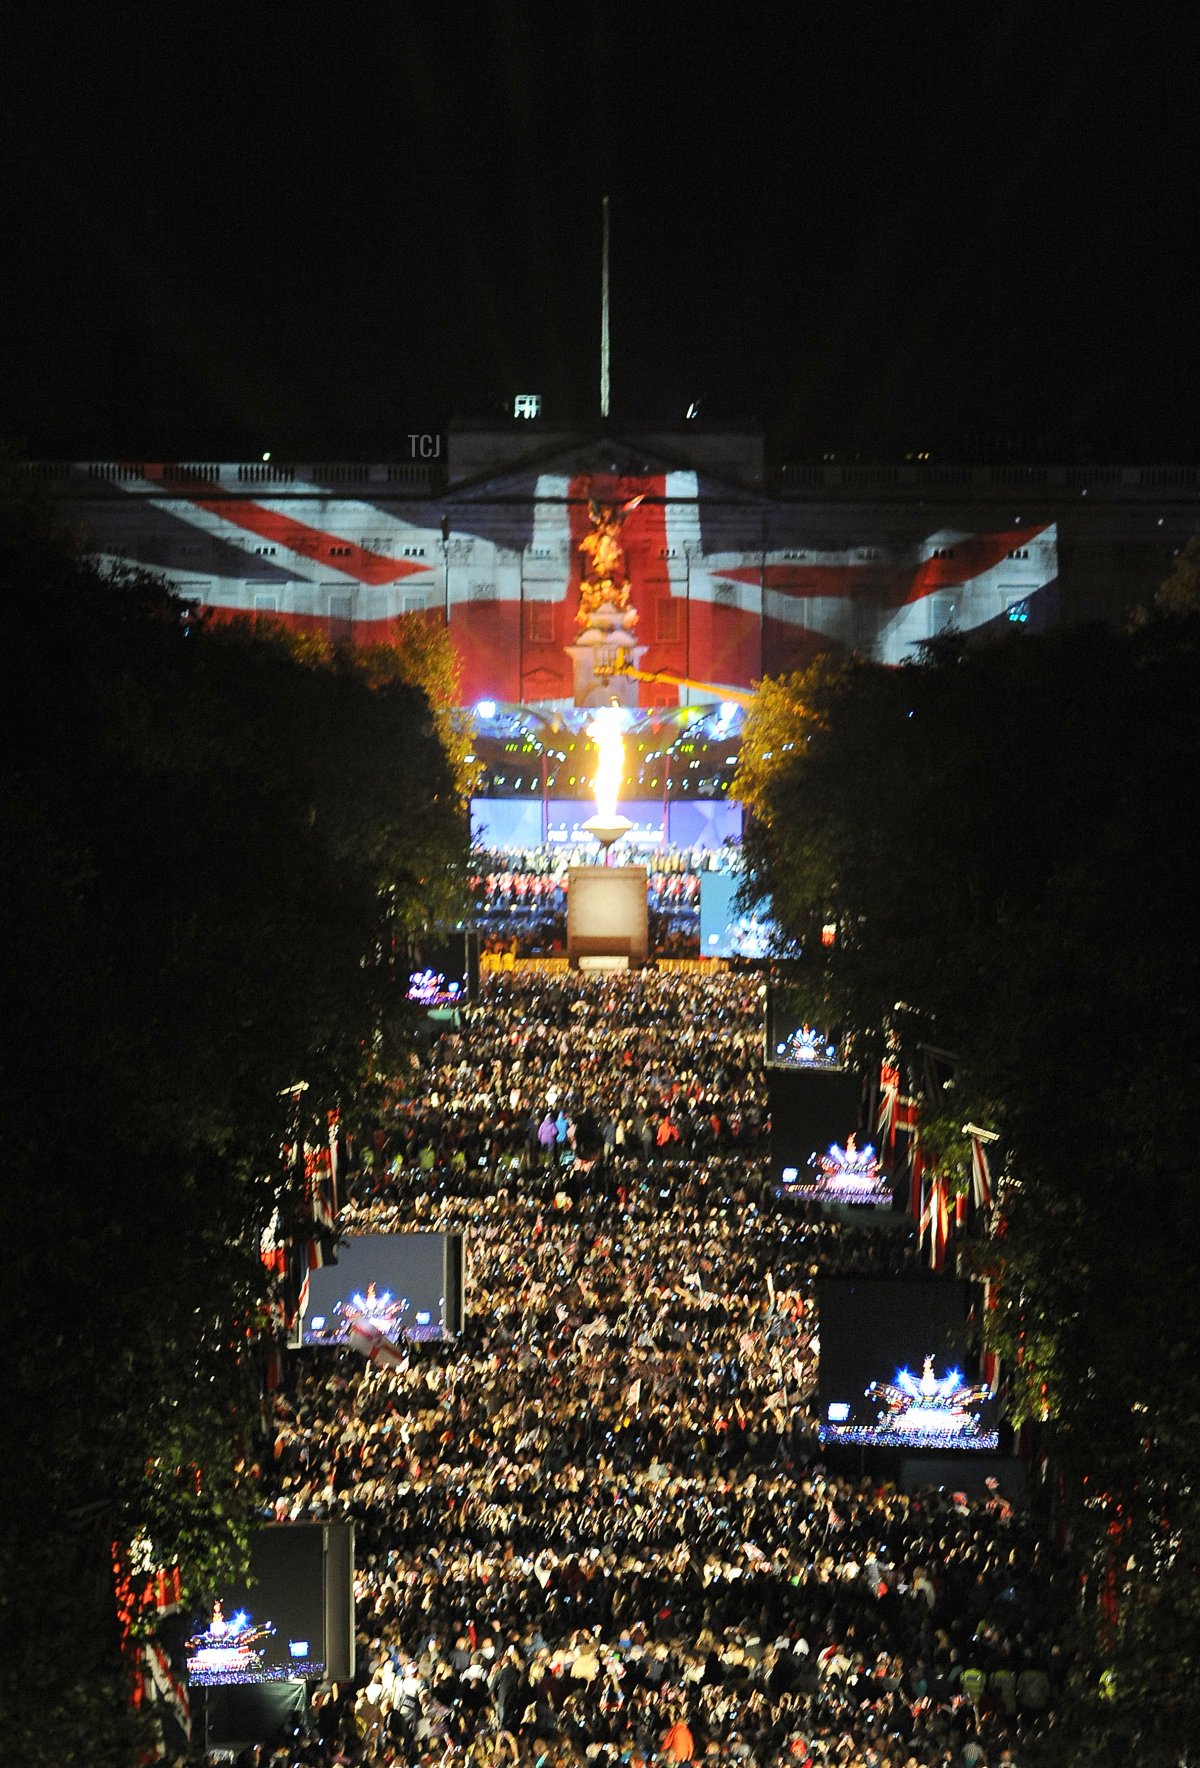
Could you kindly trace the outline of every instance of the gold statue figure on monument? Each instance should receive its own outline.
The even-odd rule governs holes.
[[[595,611],[607,604],[627,616],[623,624],[628,631],[636,621],[636,613],[629,609],[630,587],[620,532],[626,513],[643,500],[641,494],[618,506],[601,504],[590,498],[588,506],[592,529],[580,542],[579,549],[587,560],[584,577],[580,585],[580,603],[576,622],[581,628],[588,627]]]

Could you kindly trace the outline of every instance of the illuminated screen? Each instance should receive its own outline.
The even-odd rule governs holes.
[[[740,872],[717,872],[703,871],[700,875],[700,952],[702,956],[761,959],[777,954],[781,941],[778,926],[762,906],[748,913],[737,906],[737,894],[742,876]]]
[[[765,1058],[768,1065],[814,1069],[826,1069],[839,1067],[836,1044],[831,1040],[824,1028],[812,1026],[794,1009],[789,1008],[777,987],[771,986],[768,993],[766,1031]]]
[[[544,804],[540,794],[532,794],[528,799],[472,798],[471,805],[472,841],[477,848],[495,851],[539,848],[547,841],[552,845],[592,841],[580,826],[596,813],[593,799],[550,799]],[[742,808],[723,799],[670,802],[667,808],[667,845],[683,849],[718,850],[742,839]],[[618,808],[635,826],[624,841],[651,847],[662,845],[663,809],[662,800],[622,800]]]
[[[820,1334],[818,1377],[819,1437],[825,1443],[947,1451],[997,1449],[996,1402],[980,1383],[966,1344],[970,1284],[944,1279],[832,1278],[818,1280],[817,1303]]]
[[[543,845],[543,800],[539,796],[531,799],[472,798],[471,803],[471,828],[473,844],[478,848],[494,851],[509,849],[532,849]]]
[[[462,931],[439,937],[423,936],[420,940],[409,979],[408,998],[423,1005],[433,1007],[460,1004],[468,999],[466,940]]]
[[[301,1344],[315,1347],[348,1344],[353,1319],[362,1318],[393,1342],[403,1337],[435,1339],[459,1329],[454,1264],[461,1251],[461,1237],[428,1232],[350,1235],[339,1244],[336,1263],[310,1272],[307,1304],[301,1327]]]
[[[677,802],[672,800],[668,806],[668,844],[678,848],[700,848],[704,850],[715,850],[740,842],[743,828],[743,813],[740,805],[730,803],[724,799],[694,799]]]
[[[595,800],[551,798],[544,804],[540,796],[531,796],[530,801],[475,797],[471,802],[472,842],[479,848],[492,851],[585,844],[599,853],[599,846],[582,825],[597,814]],[[622,841],[622,852],[627,844],[661,846],[663,821],[661,800],[620,800],[619,811],[634,825]]]
[[[245,1584],[230,1586],[203,1615],[196,1618],[186,1649],[187,1678],[193,1685],[212,1686],[246,1684],[322,1677],[326,1662],[325,1617],[325,1536],[322,1524],[268,1526],[250,1538],[250,1576]]]
[[[786,1190],[816,1184],[821,1173],[820,1162],[835,1146],[844,1152],[852,1138],[856,1146],[851,1153],[865,1145],[862,1130],[863,1093],[860,1075],[849,1069],[818,1069],[796,1066],[767,1069],[768,1106],[770,1117],[770,1173],[774,1183]],[[878,1201],[873,1196],[862,1201]]]

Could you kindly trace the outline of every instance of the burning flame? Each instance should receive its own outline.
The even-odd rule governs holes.
[[[598,753],[593,789],[599,820],[611,824],[616,817],[624,769],[624,741],[622,727],[622,709],[615,705],[599,709],[587,730],[587,735],[595,743]]]

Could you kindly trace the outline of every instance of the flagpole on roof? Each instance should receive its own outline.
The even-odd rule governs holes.
[[[609,197],[605,194],[602,199],[602,255],[601,278],[601,350],[600,373],[600,416],[606,420],[609,415],[610,393],[609,273]]]

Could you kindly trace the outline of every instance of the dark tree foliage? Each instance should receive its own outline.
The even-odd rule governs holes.
[[[293,1108],[281,1092],[302,1079],[319,1105],[360,1097],[406,1035],[404,943],[409,929],[456,909],[465,853],[460,784],[421,686],[446,660],[429,644],[416,668],[290,641],[274,631],[200,621],[151,581],[110,582],[27,522],[0,561],[0,614],[6,670],[4,1007],[8,1056],[0,1083],[6,1192],[4,1348],[7,1453],[0,1460],[0,1759],[32,1763],[134,1759],[114,1657],[109,1545],[147,1538],[157,1562],[179,1562],[192,1589],[208,1587],[240,1559],[252,1493],[260,1392],[252,1348],[263,1305],[257,1234],[284,1191],[279,1149]]]
[[[1074,1553],[1085,1576],[1084,1673],[1058,1736],[1085,1761],[1169,1761],[1200,1734],[1200,1171],[1196,1150],[1195,1096],[1200,1030],[1200,960],[1192,836],[1200,810],[1200,620],[1157,615],[1130,634],[1080,630],[965,653],[957,646],[898,671],[851,660],[764,685],[744,743],[737,791],[754,814],[747,845],[755,884],[805,946],[797,969],[801,1006],[815,1021],[845,1025],[869,1048],[883,1025],[910,1027],[962,1057],[952,1098],[956,1120],[994,1123],[1010,1153],[1011,1176],[989,1256],[1001,1275],[997,1338],[1015,1373],[1016,1414],[1045,1419]],[[827,951],[815,933],[832,920],[838,939]]]

